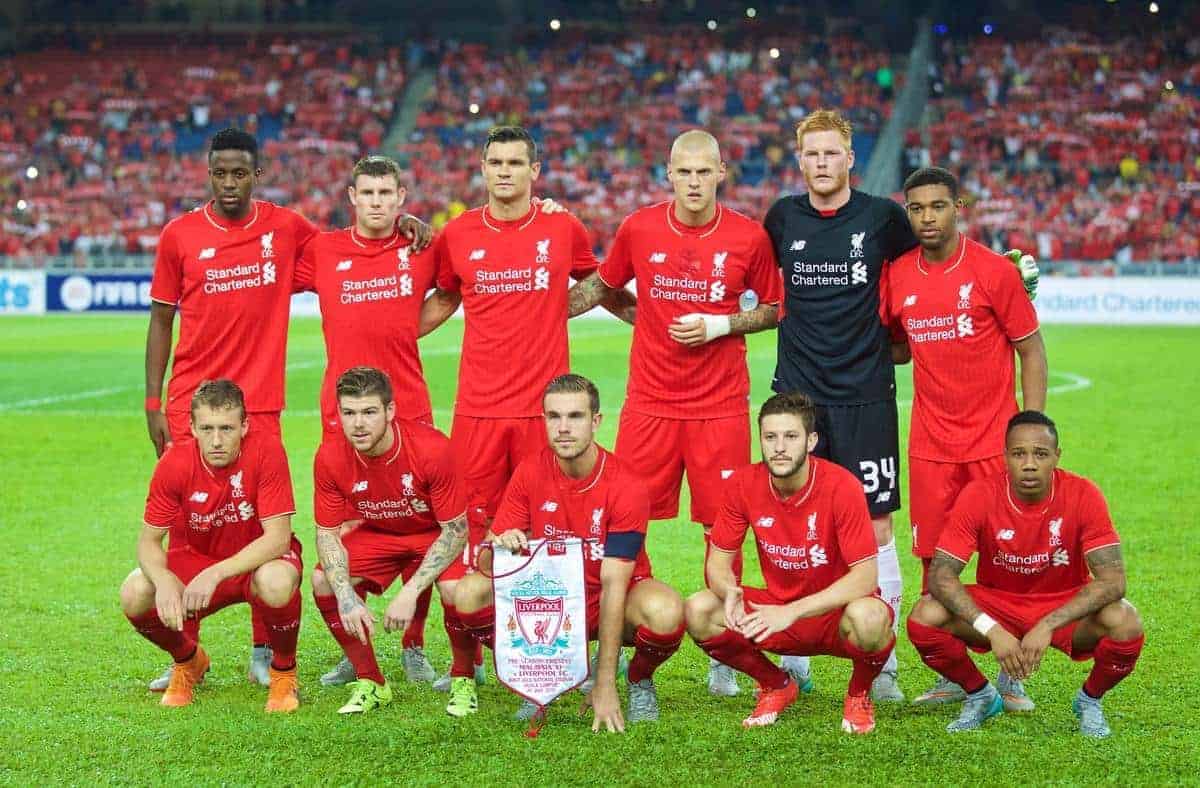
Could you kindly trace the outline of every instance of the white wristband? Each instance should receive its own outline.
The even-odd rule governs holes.
[[[974,621],[972,625],[974,629],[982,635],[986,637],[991,630],[998,624],[992,617],[985,613],[981,613]]]
[[[719,315],[696,313],[690,313],[677,318],[680,323],[700,321],[705,324],[705,341],[707,342],[729,334],[731,330],[731,320],[729,315]]]

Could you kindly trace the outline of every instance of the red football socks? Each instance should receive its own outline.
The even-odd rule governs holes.
[[[983,688],[987,683],[987,679],[978,669],[968,654],[966,644],[948,632],[918,623],[910,616],[907,622],[907,630],[910,641],[917,650],[925,664],[939,674],[956,683],[968,693],[973,693]]]
[[[772,662],[744,636],[731,629],[727,629],[720,634],[707,640],[698,642],[699,647],[713,658],[749,676],[761,685],[769,689],[779,689],[785,686],[789,679],[788,674]]]
[[[257,609],[267,630],[267,639],[272,651],[271,667],[278,671],[292,670],[296,663],[296,654],[301,612],[301,597],[298,587],[284,606],[272,607],[253,597],[252,607]]]
[[[865,695],[870,689],[872,683],[882,670],[895,644],[894,636],[886,646],[877,651],[871,652],[864,651],[858,647],[847,638],[843,638],[843,647],[851,657],[853,667],[847,691],[848,695],[858,696]]]
[[[459,618],[477,643],[484,645],[490,648],[494,648],[495,611],[494,606],[490,605],[472,613],[464,613],[459,610]]]
[[[450,644],[452,656],[452,661],[450,672],[451,677],[472,677],[474,673],[474,667],[476,652],[480,647],[475,638],[462,621],[457,609],[443,601],[444,619],[444,625]]]
[[[403,634],[402,643],[402,648],[423,647],[425,625],[431,603],[432,585],[418,597],[413,617]]]
[[[184,662],[196,651],[197,641],[188,634],[185,620],[184,632],[178,632],[167,627],[161,620],[155,608],[141,615],[127,618],[139,633],[148,640],[171,655],[175,662]]]
[[[1093,667],[1083,686],[1083,691],[1093,698],[1100,698],[1132,672],[1144,645],[1144,634],[1135,639],[1124,641],[1116,641],[1108,637],[1101,638],[1094,651],[1094,662]]]
[[[385,679],[378,665],[371,643],[363,644],[357,638],[345,631],[341,623],[336,595],[319,596],[314,593],[314,600],[319,611],[331,633],[353,665],[357,678],[365,678],[381,685],[385,683]]]
[[[655,670],[679,649],[686,627],[682,622],[676,630],[665,634],[657,633],[644,626],[638,626],[635,631],[634,640],[635,649],[633,658],[628,667],[628,679],[630,683],[636,683],[652,676]]]

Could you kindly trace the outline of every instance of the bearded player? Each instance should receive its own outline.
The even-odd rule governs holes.
[[[245,602],[255,609],[265,625],[273,656],[269,666],[267,712],[291,712],[299,707],[295,658],[300,616],[301,546],[290,531],[294,504],[287,459],[279,438],[268,431],[252,431],[240,389],[228,379],[201,382],[191,399],[191,439],[174,440],[158,462],[152,479],[137,547],[139,567],[128,576],[120,590],[122,610],[138,633],[169,654],[174,662],[161,704],[173,707],[189,706],[209,667],[209,659],[188,621],[202,618],[232,604]],[[162,545],[168,530],[175,532],[169,552]]]
[[[649,506],[645,488],[638,475],[622,461],[594,442],[594,435],[601,422],[599,395],[595,385],[583,376],[569,374],[553,379],[544,392],[544,431],[549,443],[523,462],[514,475],[486,540],[515,552],[526,548],[529,540],[571,534],[584,540],[588,640],[599,640],[595,681],[588,698],[594,713],[593,729],[623,732],[625,723],[656,721],[660,711],[652,673],[677,650],[684,634],[683,603],[675,590],[653,578],[644,545]],[[491,582],[483,573],[472,573],[460,581],[456,597],[461,617],[480,642],[493,645],[495,608]],[[622,714],[616,684],[618,660],[622,644],[635,646],[628,670],[628,714]],[[490,563],[485,552],[482,563]]]
[[[1027,295],[1020,275],[1009,260],[961,234],[957,228],[961,202],[956,177],[942,168],[921,168],[904,182],[905,208],[920,245],[886,267],[885,310],[892,332],[893,360],[912,359],[914,388],[908,461],[913,553],[923,561],[922,594],[926,593],[928,567],[956,497],[970,481],[1003,473],[1005,426],[1016,412],[1014,351],[1021,361],[1020,384],[1026,410],[1042,411],[1045,406],[1047,382],[1046,352],[1034,308]],[[1021,683],[1001,670],[996,684],[1008,711],[1029,711],[1034,708]],[[921,696],[931,702],[963,700],[963,690],[941,676],[937,685]]]
[[[151,308],[145,358],[147,427],[157,455],[161,456],[167,444],[189,435],[189,402],[201,380],[226,377],[244,385],[249,429],[280,436],[279,416],[284,404],[284,377],[289,308],[296,262],[317,228],[292,210],[252,197],[262,172],[255,137],[231,127],[213,135],[208,151],[208,170],[212,201],[167,223],[159,239],[151,290]],[[264,625],[253,613],[253,645],[248,674],[252,682],[267,684],[271,657]],[[170,357],[173,326],[177,310],[180,316],[180,334],[174,353],[165,411],[163,407],[163,380]],[[428,240],[428,227],[406,216],[405,231],[422,235],[422,247]],[[149,685],[155,692],[167,688],[172,667]],[[194,639],[198,618],[186,622]]]
[[[815,407],[803,394],[777,394],[764,403],[758,415],[763,462],[738,469],[727,484],[725,499],[712,531],[712,547],[705,564],[709,588],[688,598],[686,609],[688,631],[708,655],[754,678],[760,687],[755,711],[742,722],[747,727],[771,725],[798,696],[800,688],[792,675],[768,659],[765,652],[793,655],[828,654],[852,660],[853,668],[844,703],[842,730],[866,735],[875,728],[874,709],[868,692],[894,645],[890,608],[878,595],[875,539],[860,485],[855,477],[836,464],[809,455],[817,444]],[[734,560],[752,528],[767,588],[743,588],[733,572]]]
[[[775,327],[782,290],[769,238],[760,224],[720,204],[716,193],[726,174],[717,139],[703,130],[691,130],[677,137],[670,150],[668,176],[676,195],[673,200],[638,210],[624,220],[599,271],[572,288],[570,312],[573,316],[622,291],[631,278],[637,281],[638,312],[630,355],[630,375],[616,443],[616,454],[646,481],[651,499],[651,520],[676,517],[681,483],[685,470],[691,495],[691,519],[703,526],[706,544],[720,504],[723,479],[750,460],[749,386],[744,335]],[[718,695],[736,695],[738,688],[733,671],[716,661],[710,664],[709,690]],[[740,579],[741,564],[738,560],[733,570]]]
[[[1105,694],[1132,672],[1144,643],[1142,623],[1135,608],[1125,599],[1126,579],[1121,548],[1102,493],[1090,480],[1057,468],[1061,453],[1055,423],[1041,413],[1023,410],[1007,423],[1004,472],[970,483],[958,497],[927,573],[930,595],[919,600],[906,623],[910,639],[927,665],[968,692],[959,717],[946,728],[952,732],[975,729],[1005,709],[999,693],[970,659],[967,649],[993,652],[1002,670],[1020,682],[1035,673],[1050,645],[1078,661],[1093,659],[1093,667],[1071,704],[1083,735],[1101,739],[1111,734],[1100,703]],[[975,584],[964,586],[958,577],[975,552],[980,553]]]
[[[350,698],[338,713],[365,713],[391,702],[393,694],[377,663],[372,643],[376,621],[364,603],[367,594],[383,594],[399,576],[404,586],[388,605],[383,626],[389,631],[406,628],[416,614],[420,598],[437,581],[446,611],[446,628],[452,640],[459,638],[461,649],[471,653],[474,643],[458,622],[452,599],[467,535],[465,504],[448,440],[433,427],[419,421],[399,418],[390,380],[380,369],[355,366],[338,377],[335,388],[344,439],[323,441],[314,460],[314,507],[320,563],[312,578],[314,601],[326,624],[352,664],[355,677]]]
[[[368,156],[355,163],[347,195],[356,215],[352,227],[317,234],[307,246],[296,267],[295,290],[314,290],[319,299],[327,361],[319,399],[324,440],[341,446],[346,440],[335,388],[340,373],[364,364],[382,370],[393,388],[392,404],[399,419],[433,425],[431,406],[417,343],[426,295],[432,287],[436,270],[431,251],[418,252],[397,224],[406,195],[398,163],[384,156]],[[402,640],[402,662],[408,681],[431,682],[437,677],[423,650],[424,629],[431,593],[421,595],[416,612]],[[357,679],[349,656],[320,678],[323,685],[342,685]],[[451,610],[453,600],[443,600]]]

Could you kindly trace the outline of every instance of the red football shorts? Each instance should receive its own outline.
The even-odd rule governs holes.
[[[410,534],[398,534],[361,525],[340,538],[348,556],[348,571],[351,578],[363,578],[359,587],[363,592],[378,595],[386,591],[399,576],[406,583],[412,578],[423,561],[430,546],[440,535],[441,531]],[[459,579],[448,576],[461,561],[456,560],[439,576],[438,580]]]
[[[1029,594],[1008,592],[978,585],[965,585],[966,589],[979,608],[995,620],[1018,639],[1022,638],[1043,618],[1066,603],[1078,593],[1079,588],[1053,593]],[[1075,621],[1054,630],[1050,644],[1075,660],[1086,660],[1092,657],[1092,651],[1075,651],[1073,647],[1073,636],[1079,622]],[[970,645],[973,650],[983,653],[991,649]]]
[[[230,605],[250,601],[253,571],[228,578],[218,584],[208,607],[199,614],[202,619]],[[223,560],[199,553],[189,547],[185,546],[167,552],[167,567],[185,586],[201,572]],[[304,576],[301,555],[302,546],[293,535],[288,552],[276,560],[281,560],[293,565],[300,577]]]
[[[495,515],[508,482],[519,463],[548,444],[544,419],[540,416],[516,418],[485,418],[454,415],[450,439],[461,477],[467,492],[467,511],[471,546],[482,542],[491,520]]]
[[[761,643],[753,643],[761,650],[783,655],[828,655],[852,659],[851,655],[845,648],[845,642],[840,633],[840,623],[845,607],[827,612],[819,616],[799,619],[788,628],[772,635]],[[744,600],[746,613],[754,612],[749,603],[774,605],[786,604],[786,600],[778,599],[766,589],[744,587]],[[887,608],[889,617],[893,617],[892,608],[876,593],[875,597]]]
[[[707,525],[713,525],[722,500],[724,482],[737,468],[750,463],[750,423],[747,415],[701,420],[684,420],[651,416],[623,409],[620,416],[615,454],[641,477],[647,486],[651,505],[650,520],[671,519],[677,515],[681,481],[685,470],[691,495],[691,521]]]
[[[598,641],[601,592],[597,589],[594,593],[589,589],[586,595],[587,609],[587,625],[588,641]],[[650,575],[635,575],[630,579],[627,589],[627,593],[644,580],[649,579]]]
[[[909,457],[909,502],[912,533],[913,554],[922,558],[932,558],[938,541],[953,505],[961,491],[969,482],[1001,473],[1006,468],[1003,456],[999,456],[963,463],[938,462]]]

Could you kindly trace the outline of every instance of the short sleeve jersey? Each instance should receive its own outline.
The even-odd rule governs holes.
[[[274,435],[250,431],[243,439],[238,457],[226,467],[216,468],[206,462],[195,439],[189,438],[171,444],[158,461],[151,482],[144,513],[145,524],[168,531],[180,520],[185,526],[186,545],[195,552],[219,560],[231,557],[263,534],[261,522],[277,516],[294,514],[295,508],[287,457],[281,442]],[[172,549],[177,546],[172,536]]]
[[[325,440],[319,448],[314,461],[314,517],[319,528],[337,528],[345,521],[362,520],[364,527],[400,534],[438,533],[441,522],[449,522],[465,513],[465,492],[457,477],[448,439],[436,429],[415,421],[397,420],[392,425],[398,439],[391,451],[377,457],[368,457],[359,452],[346,440]]]
[[[784,499],[773,485],[769,468],[761,462],[738,469],[725,487],[725,498],[711,533],[712,546],[728,552],[740,552],[747,531],[753,530],[767,591],[780,602],[790,602],[823,590],[848,573],[851,566],[876,556],[877,547],[861,484],[850,472],[835,464],[809,455],[809,477],[802,489]]]
[[[1003,454],[1006,422],[1016,413],[1014,343],[1038,331],[1037,313],[1026,294],[1017,269],[1006,259],[963,235],[957,252],[943,264],[931,264],[924,260],[920,249],[909,251],[888,268],[889,320],[896,338],[906,340],[912,352],[914,390],[909,454],[914,457],[941,462],[967,462]]]
[[[636,211],[622,222],[598,275],[610,287],[621,287],[636,278],[638,306],[630,355],[630,370],[625,408],[656,417],[691,419],[720,418],[747,414],[750,389],[744,336],[727,336],[694,348],[683,345],[670,338],[667,327],[687,313],[735,315],[739,310],[739,296],[752,289],[761,304],[778,304],[782,299],[782,288],[770,241],[760,224],[719,204],[713,221],[701,227],[688,227],[675,218],[672,200]]]
[[[447,224],[434,243],[437,266],[437,285],[441,290],[461,292],[465,322],[455,414],[474,417],[515,418],[536,416],[541,413],[541,391],[550,380],[569,371],[567,320],[567,294],[571,278],[582,279],[597,267],[586,230],[578,219],[566,213],[544,214],[535,203],[523,218],[501,222],[490,215],[486,207],[468,211]]]
[[[783,197],[770,209],[764,222],[783,275],[785,314],[777,331],[777,363],[773,387],[775,391],[802,391],[822,405],[854,405],[887,400],[895,397],[895,380],[887,333],[880,318],[880,285],[883,266],[918,244],[902,207],[891,200],[852,190],[849,202],[828,216],[814,209],[807,194]]]
[[[612,454],[601,447],[593,472],[583,479],[572,479],[562,472],[552,448],[546,447],[519,465],[508,485],[491,529],[495,535],[514,529],[525,531],[534,539],[576,537],[587,540],[584,545],[586,591],[589,596],[600,593],[600,571],[605,556],[635,561],[634,577],[650,577],[651,567],[644,545],[649,513],[649,498],[643,483]]]
[[[421,306],[436,274],[432,251],[413,252],[407,238],[398,232],[385,239],[364,238],[351,228],[318,234],[307,247],[297,266],[296,290],[315,290],[319,299],[327,360],[320,396],[321,417],[327,426],[336,429],[340,426],[335,388],[338,376],[354,366],[365,365],[381,369],[390,379],[399,416],[406,419],[427,417],[432,410],[417,343]]]
[[[1007,472],[972,482],[960,493],[936,549],[966,563],[974,552],[980,553],[975,580],[981,586],[1019,594],[1057,594],[1082,587],[1091,579],[1085,556],[1094,550],[1119,544],[1103,494],[1089,479],[1056,468],[1049,498],[1034,504],[1024,504],[1012,494]]]
[[[167,392],[166,410],[186,410],[196,388],[204,379],[230,378],[242,388],[248,412],[277,412],[283,410],[286,348],[290,302],[296,261],[306,244],[317,232],[313,225],[294,211],[267,202],[255,200],[249,217],[232,223],[217,216],[209,204],[174,219],[164,229],[159,239],[150,294],[153,300],[179,307],[180,325]]]

